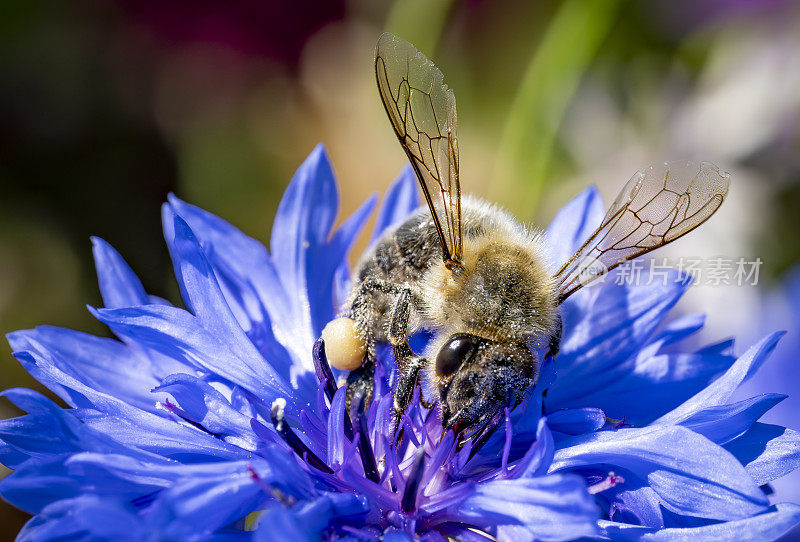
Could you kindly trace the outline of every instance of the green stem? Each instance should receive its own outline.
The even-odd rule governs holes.
[[[623,0],[566,0],[558,10],[531,58],[512,103],[502,134],[489,196],[494,200],[507,204],[528,217],[535,210],[547,181],[557,132],[567,107],[582,77],[614,22],[616,12]]]

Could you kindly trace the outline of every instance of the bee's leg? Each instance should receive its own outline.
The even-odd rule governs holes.
[[[401,370],[394,396],[393,409],[392,431],[395,435],[396,443],[402,438],[401,426],[401,420],[408,405],[413,398],[415,389],[418,382],[420,373],[426,362],[424,358],[415,356],[406,360],[404,370]]]
[[[395,343],[404,342],[409,353],[411,351],[404,339],[408,328],[408,320],[410,312],[410,290],[405,286],[378,279],[374,277],[369,277],[362,282],[350,308],[350,316],[356,323],[356,328],[361,330],[365,334],[366,350],[362,366],[350,372],[347,378],[347,397],[346,404],[348,409],[352,399],[358,391],[364,390],[365,395],[364,404],[369,405],[373,394],[376,357],[374,342],[370,330],[375,320],[376,316],[373,304],[372,292],[378,291],[396,298],[390,324],[389,336],[394,348],[399,367],[401,356]]]
[[[357,333],[361,334],[365,344],[365,352],[361,366],[348,373],[346,383],[346,408],[349,410],[352,399],[359,391],[364,391],[364,403],[365,407],[370,404],[374,388],[375,361],[376,357],[374,342],[371,330],[371,323],[375,317],[373,302],[368,289],[363,284],[353,300],[348,315],[354,320]]]
[[[548,348],[545,354],[545,358],[548,357],[555,358],[559,353],[561,344],[563,328],[563,322],[560,314],[556,314],[556,326],[549,342]]]
[[[370,349],[368,349],[363,364],[360,368],[349,372],[346,382],[346,408],[349,410],[352,399],[360,391],[364,391],[364,401],[365,409],[371,401],[374,388],[374,383],[375,363],[374,356],[370,355]]]
[[[393,430],[398,438],[402,435],[398,432],[403,414],[406,408],[413,398],[414,391],[419,381],[420,372],[426,363],[425,359],[414,354],[407,340],[411,300],[411,291],[406,287],[401,287],[393,308],[391,321],[388,332],[388,336],[393,348],[396,364],[400,374],[394,398]]]
[[[407,340],[412,298],[411,290],[407,286],[371,278],[364,281],[361,288],[363,292],[377,290],[394,297],[390,321],[387,332],[387,336],[393,348],[398,369],[402,372],[406,359],[415,356]]]
[[[402,368],[405,359],[414,355],[408,343],[407,338],[411,304],[411,292],[409,288],[405,287],[400,287],[393,306],[391,318],[387,335],[392,345],[398,368]]]

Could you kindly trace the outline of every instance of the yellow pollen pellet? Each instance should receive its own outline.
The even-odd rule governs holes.
[[[322,331],[322,335],[325,345],[325,352],[330,365],[341,370],[351,371],[361,367],[366,350],[366,345],[355,330],[355,322],[349,317],[340,317],[329,322]]]

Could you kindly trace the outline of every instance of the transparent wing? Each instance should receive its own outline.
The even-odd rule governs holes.
[[[638,172],[630,179],[609,209],[602,223],[583,246],[554,276],[561,302],[580,288],[624,262],[664,245],[684,235],[704,222],[719,208],[728,192],[730,177],[712,164],[681,161],[659,164]]]
[[[383,33],[376,46],[375,63],[377,82],[383,104],[401,144],[405,150],[418,178],[440,236],[445,262],[449,267],[460,266],[462,251],[461,213],[455,93],[444,84],[442,72],[411,44],[389,33]]]

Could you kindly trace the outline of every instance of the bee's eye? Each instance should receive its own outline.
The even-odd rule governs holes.
[[[439,377],[448,377],[455,373],[461,365],[463,363],[473,356],[477,347],[475,337],[467,334],[459,334],[453,336],[446,342],[437,355],[436,366],[436,372]]]

